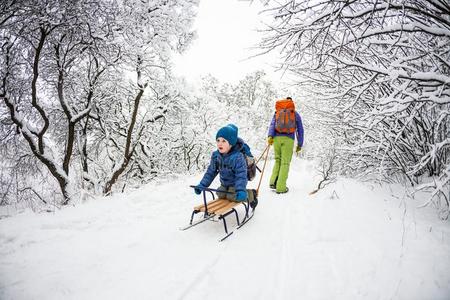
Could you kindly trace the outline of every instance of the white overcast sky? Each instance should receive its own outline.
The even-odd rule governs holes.
[[[249,59],[247,58],[258,52],[250,49],[258,43],[259,33],[255,32],[255,28],[262,28],[263,17],[259,13],[263,8],[259,1],[255,1],[250,5],[249,1],[235,0],[200,0],[198,15],[193,27],[197,30],[197,38],[190,47],[183,55],[175,57],[175,73],[186,77],[188,81],[192,82],[209,73],[216,77],[223,82],[235,82],[241,79],[247,74],[256,70],[265,70],[271,80],[279,80],[282,72],[274,73],[271,67],[275,62],[276,53]]]

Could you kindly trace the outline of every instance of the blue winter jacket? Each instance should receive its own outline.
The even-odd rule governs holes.
[[[241,152],[243,145],[242,143],[238,143],[232,147],[228,153],[222,154],[217,150],[213,152],[209,166],[200,183],[201,186],[205,187],[209,187],[217,175],[220,174],[220,179],[221,185],[227,188],[232,186],[235,187],[236,192],[246,190],[247,182],[247,165],[244,156]]]

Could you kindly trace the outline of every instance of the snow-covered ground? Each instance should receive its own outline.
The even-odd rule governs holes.
[[[450,223],[438,219],[432,208],[416,208],[424,199],[408,199],[400,187],[379,186],[343,179],[312,196],[308,194],[314,188],[313,169],[310,162],[294,158],[288,183],[290,193],[278,196],[267,188],[269,168],[262,185],[260,203],[252,220],[223,243],[217,241],[223,234],[222,223],[206,222],[184,232],[178,228],[188,223],[193,206],[202,201],[188,186],[199,182],[201,175],[150,184],[132,193],[94,200],[51,213],[36,214],[29,211],[0,219],[0,299],[252,299],[450,299]]]

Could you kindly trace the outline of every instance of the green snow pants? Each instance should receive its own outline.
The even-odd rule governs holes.
[[[217,193],[216,193],[219,199],[224,199],[240,202],[236,200],[236,192],[235,187],[229,187],[227,188],[221,185],[217,190],[218,190]],[[251,189],[246,189],[247,195],[249,202],[253,202],[255,199],[254,194]],[[231,192],[229,193],[225,193],[222,191]]]
[[[276,136],[273,143],[275,156],[275,164],[273,168],[272,173],[270,180],[270,185],[275,185],[277,192],[286,192],[286,183],[288,176],[291,159],[293,154],[294,140],[286,136]]]

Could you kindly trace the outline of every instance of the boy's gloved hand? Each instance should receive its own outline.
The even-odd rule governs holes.
[[[203,186],[199,184],[200,185],[198,185],[194,188],[194,192],[198,195],[200,195],[202,191]]]
[[[297,145],[296,150],[295,149],[296,153],[299,153],[301,150],[301,146]]]
[[[274,141],[273,142],[273,137],[271,136],[269,136],[267,140],[268,144],[271,145],[272,145]]]
[[[245,201],[247,198],[247,192],[245,191],[238,191],[236,194],[236,200],[239,201]]]

